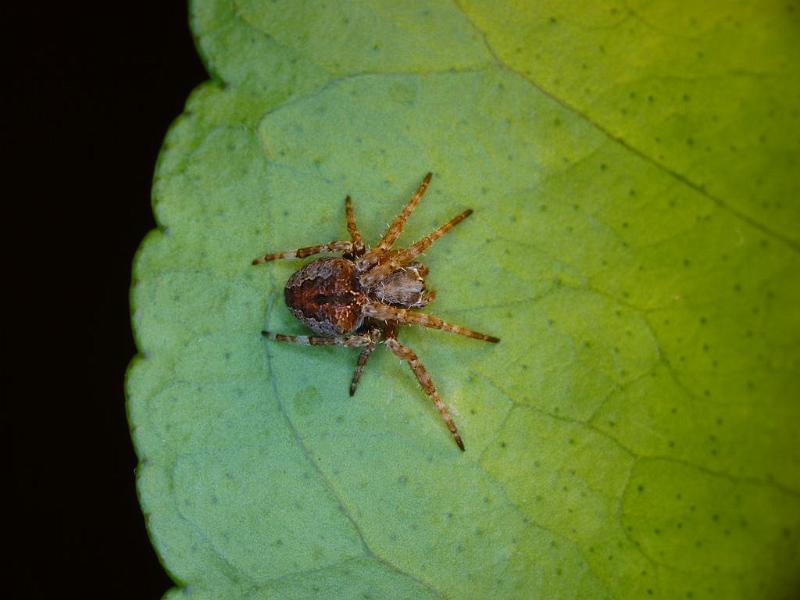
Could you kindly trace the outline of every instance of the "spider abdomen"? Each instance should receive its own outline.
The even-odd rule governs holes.
[[[317,334],[328,336],[337,336],[356,331],[364,321],[360,310],[368,298],[361,292],[356,276],[353,261],[341,258],[322,258],[312,262],[293,274],[287,282],[284,292],[285,301],[292,314]]]

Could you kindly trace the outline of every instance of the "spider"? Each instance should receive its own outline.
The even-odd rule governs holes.
[[[378,344],[382,343],[393,353],[408,364],[426,394],[430,397],[461,451],[465,448],[457,428],[423,364],[412,349],[397,341],[397,332],[400,325],[414,325],[442,330],[493,343],[499,342],[499,338],[479,333],[418,311],[434,300],[435,292],[427,289],[424,279],[428,273],[428,268],[416,260],[431,245],[472,213],[471,209],[466,210],[407,248],[392,249],[409,217],[423,196],[431,180],[432,173],[427,173],[416,191],[399,214],[389,226],[376,246],[370,249],[365,245],[356,224],[351,198],[347,196],[345,200],[346,223],[350,241],[334,241],[289,251],[267,254],[252,261],[254,266],[278,259],[304,258],[324,252],[341,253],[341,257],[318,258],[295,272],[287,281],[284,292],[285,302],[291,313],[317,335],[287,335],[266,331],[260,332],[268,339],[302,345],[333,345],[361,349],[349,389],[350,396],[354,395],[366,363]]]

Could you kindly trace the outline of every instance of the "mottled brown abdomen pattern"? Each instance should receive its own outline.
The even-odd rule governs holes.
[[[313,331],[321,335],[336,336],[356,331],[361,325],[363,320],[361,308],[368,298],[361,292],[356,276],[353,262],[342,258],[325,258],[316,260],[297,272],[288,280],[284,292],[286,304],[293,314]]]

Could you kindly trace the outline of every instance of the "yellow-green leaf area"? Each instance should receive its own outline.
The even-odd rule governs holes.
[[[664,2],[588,6],[557,3],[297,2],[198,0],[192,3],[193,32],[213,79],[196,90],[165,139],[154,181],[154,210],[160,226],[144,240],[134,266],[131,300],[139,350],[126,382],[140,496],[154,546],[177,583],[169,598],[787,598],[800,585],[800,448],[795,440],[800,382],[800,285],[798,125],[800,25],[795,4],[709,5],[685,10]],[[462,455],[408,368],[382,349],[371,357],[355,398],[347,394],[357,352],[339,348],[294,346],[265,340],[259,332],[307,333],[283,305],[283,284],[304,261],[288,260],[252,267],[255,255],[346,238],[343,198],[350,194],[364,239],[374,243],[429,169],[435,175],[399,242],[407,245],[468,207],[475,213],[432,247],[424,257],[437,298],[425,311],[503,339],[497,346],[437,331],[403,328],[399,336],[424,362],[465,439]]]

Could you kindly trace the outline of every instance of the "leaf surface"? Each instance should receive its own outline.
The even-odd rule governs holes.
[[[132,362],[127,385],[133,438],[139,455],[138,486],[153,543],[178,586],[168,597],[233,598],[643,598],[784,598],[796,587],[800,565],[800,446],[795,442],[800,386],[800,220],[798,11],[794,4],[703,4],[691,9],[664,2],[570,7],[556,2],[351,3],[194,0],[191,25],[213,80],[195,91],[165,140],[154,183],[154,210],[161,228],[145,238],[133,268],[133,324],[141,354]],[[407,367],[382,349],[371,358],[355,398],[347,396],[355,351],[269,343],[258,332],[307,333],[282,304],[282,286],[301,260],[249,265],[255,255],[346,238],[342,198],[352,195],[360,230],[373,244],[429,169],[436,175],[399,242],[410,243],[469,206],[476,213],[427,251],[428,281],[439,293],[427,312],[503,339],[496,346],[436,331],[404,328],[400,338],[420,355],[461,430],[468,450],[461,454]]]

